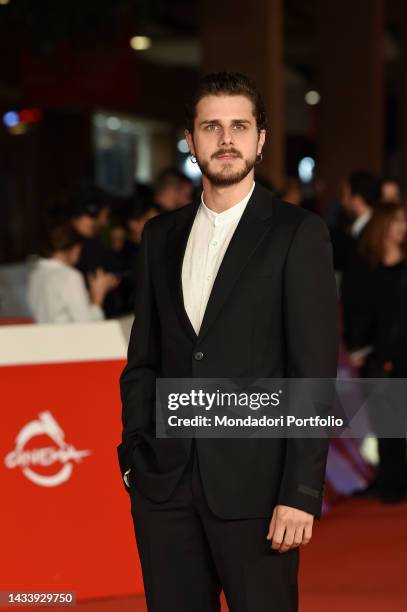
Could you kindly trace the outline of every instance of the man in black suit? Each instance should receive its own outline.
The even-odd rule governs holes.
[[[337,362],[336,296],[330,240],[326,226],[318,216],[278,200],[268,191],[254,183],[254,167],[261,159],[266,130],[266,116],[260,95],[248,79],[237,73],[208,74],[201,82],[189,110],[186,137],[192,155],[203,172],[203,192],[201,201],[150,220],[143,229],[135,318],[128,353],[128,363],[121,377],[123,435],[118,450],[121,472],[129,486],[131,505],[149,612],[218,612],[220,590],[224,590],[230,612],[293,612],[298,609],[297,586],[299,546],[310,541],[314,517],[320,516],[328,442],[322,439],[162,439],[155,436],[155,378],[212,378],[335,377]]]
[[[334,257],[334,267],[340,275],[340,292],[343,309],[343,337],[352,365],[359,368],[363,361],[363,353],[354,350],[361,348],[360,343],[365,307],[365,292],[361,290],[360,281],[367,272],[365,263],[359,252],[360,242],[364,232],[369,223],[374,207],[378,204],[380,197],[380,181],[374,174],[363,170],[352,172],[343,184],[342,201],[342,208],[348,218],[348,227],[344,228],[339,226],[332,230],[332,238]]]

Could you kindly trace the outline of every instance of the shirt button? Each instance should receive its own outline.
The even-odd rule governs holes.
[[[204,353],[200,351],[196,352],[195,351],[194,356],[193,354],[195,360],[199,360],[198,361],[203,359],[204,355]]]
[[[212,244],[214,246],[215,246],[219,243],[217,241],[213,241]]]

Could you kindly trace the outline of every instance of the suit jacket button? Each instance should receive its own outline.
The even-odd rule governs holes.
[[[194,356],[193,354],[195,360],[199,360],[198,361],[203,359],[204,355],[204,353],[200,351],[196,352],[195,351]]]

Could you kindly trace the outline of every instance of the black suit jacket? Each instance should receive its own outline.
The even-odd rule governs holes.
[[[199,203],[151,219],[145,226],[139,264],[135,318],[128,351],[128,362],[121,376],[123,435],[118,451],[122,474],[131,466],[130,484],[153,501],[161,502],[170,497],[187,463],[191,450],[191,439],[155,439],[155,377],[205,378],[332,377],[336,376],[338,343],[337,320],[337,301],[330,238],[324,222],[314,214],[280,201],[257,184],[226,251],[213,286],[199,334],[195,333],[183,305],[181,274],[184,251]],[[217,516],[228,519],[270,517],[275,504],[286,504],[319,516],[321,509],[328,442],[322,439],[207,439],[195,439],[204,490],[209,506]],[[199,361],[194,357],[198,351],[204,354]]]
[[[354,237],[350,234],[344,234],[342,245],[342,258],[343,266],[341,270],[342,274],[342,278],[340,288],[340,293],[343,310],[343,337],[347,351],[351,352],[361,348],[366,344],[366,333],[365,326],[366,320],[365,313],[368,299],[369,299],[366,289],[366,285],[367,281],[370,276],[370,270],[367,262],[360,252],[360,245],[365,229],[364,227],[358,236]],[[333,243],[335,249],[335,240]]]

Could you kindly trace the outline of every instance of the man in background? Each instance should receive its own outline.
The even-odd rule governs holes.
[[[380,202],[380,179],[371,173],[366,171],[355,171],[344,181],[341,204],[345,217],[345,224],[336,228],[331,232],[334,252],[334,266],[340,277],[340,292],[343,309],[343,335],[346,347],[351,352],[351,362],[355,367],[359,367],[359,354],[352,355],[354,340],[357,334],[357,330],[352,329],[352,322],[351,309],[355,307],[355,300],[359,300],[358,281],[364,264],[359,254],[359,242],[372,215],[372,210]]]
[[[111,249],[103,246],[98,235],[99,226],[98,219],[100,212],[104,210],[104,206],[100,201],[98,195],[93,191],[86,190],[77,192],[70,200],[69,215],[71,225],[80,236],[82,241],[81,254],[76,266],[83,276],[86,283],[88,282],[88,275],[100,269],[116,276],[118,282],[106,295],[102,305],[106,318],[112,318],[119,316],[123,313],[123,306],[121,294],[118,288],[120,277],[120,262]]]
[[[162,212],[178,209],[192,202],[193,194],[193,183],[188,177],[176,168],[169,168],[160,173],[155,182],[154,189],[153,204]]]

